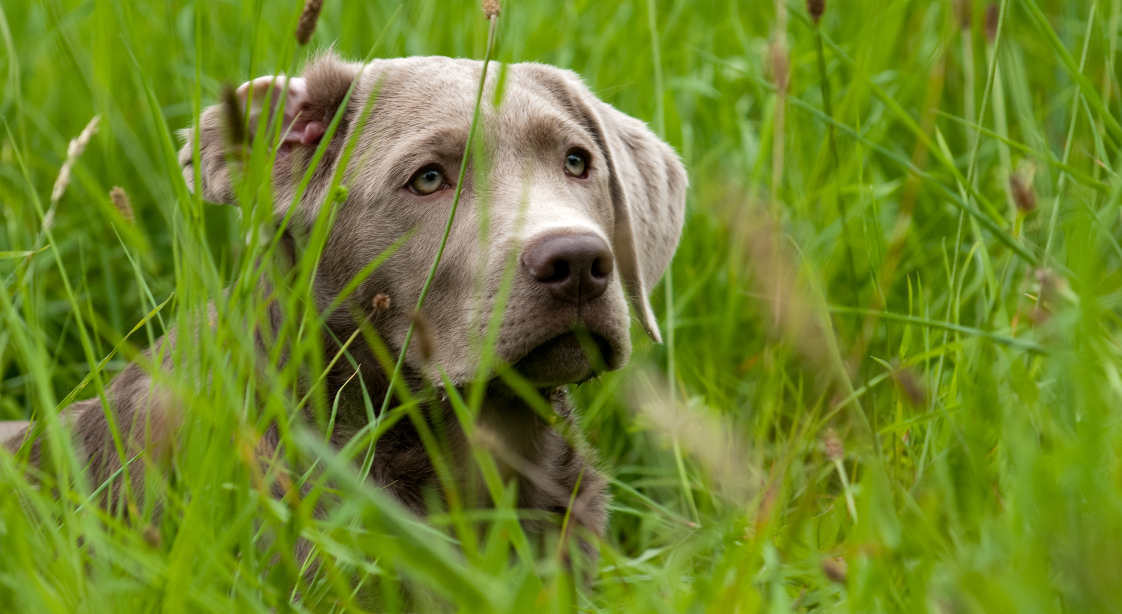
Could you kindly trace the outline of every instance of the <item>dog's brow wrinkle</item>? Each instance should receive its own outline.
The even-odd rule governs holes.
[[[459,130],[443,130],[411,139],[394,147],[391,153],[396,159],[390,168],[389,176],[392,181],[403,183],[424,164],[434,162],[458,161],[466,145],[466,134]],[[446,169],[447,172],[453,172],[457,169]]]
[[[467,138],[467,127],[463,129],[452,128],[450,129],[440,129],[430,133],[421,135],[408,141],[409,146],[414,149],[446,149],[450,148],[461,152]]]
[[[585,142],[589,137],[586,131],[577,123],[562,117],[552,116],[537,116],[528,121],[523,130],[523,136],[526,142],[532,146],[543,150],[553,148],[561,144],[569,144],[570,141]]]

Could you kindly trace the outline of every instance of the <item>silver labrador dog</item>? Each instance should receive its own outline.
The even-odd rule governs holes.
[[[481,127],[489,169],[485,183],[467,172],[457,216],[423,313],[431,339],[424,356],[414,342],[406,357],[404,379],[417,388],[443,371],[456,386],[470,383],[478,367],[478,344],[497,298],[508,262],[516,266],[494,353],[537,386],[563,420],[574,420],[564,386],[625,365],[631,351],[629,307],[651,338],[661,338],[646,296],[671,261],[683,223],[687,177],[675,152],[643,124],[596,98],[573,72],[539,64],[509,65],[500,105],[484,104]],[[360,325],[369,324],[393,351],[401,347],[447,219],[472,118],[480,61],[423,56],[352,64],[329,54],[312,61],[299,78],[263,77],[244,84],[236,93],[251,126],[277,116],[283,123],[272,180],[278,217],[286,212],[318,146],[326,152],[291,219],[293,230],[309,229],[325,200],[348,138],[357,141],[342,178],[348,189],[321,256],[314,291],[318,307],[325,310],[359,271],[408,232],[413,235],[352,294],[346,307],[329,313],[323,342],[330,353]],[[606,524],[606,485],[587,457],[516,396],[490,385],[479,419],[503,453],[497,456],[510,476],[518,476],[521,507],[563,513],[573,500],[573,519],[586,530],[601,536]],[[131,453],[163,446],[187,416],[174,416],[167,403],[153,403],[151,378],[134,363],[113,379],[106,396]],[[370,479],[421,514],[436,477],[414,426],[403,420],[379,440]],[[211,106],[199,118],[197,170],[192,130],[180,154],[184,177],[210,202],[234,202],[233,164],[227,117],[230,105]],[[98,399],[89,399],[68,410],[75,436],[95,484],[110,478],[121,464]],[[331,441],[340,446],[368,421],[358,386],[342,387],[354,368],[329,375],[327,397],[341,399]],[[350,347],[372,398],[382,399],[388,380],[368,347]],[[0,429],[14,447],[26,440],[7,422]],[[341,113],[333,139],[322,144],[335,113]],[[283,114],[261,103],[284,96]],[[480,218],[486,205],[489,235],[480,237]],[[276,445],[276,433],[267,433],[261,451]],[[449,412],[442,424],[457,424]],[[176,343],[174,331],[163,342]]]

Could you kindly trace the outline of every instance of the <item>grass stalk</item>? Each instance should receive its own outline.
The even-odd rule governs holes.
[[[984,42],[975,15],[966,34],[945,3],[830,2],[743,3],[509,3],[501,21],[478,22],[479,5],[448,3],[124,3],[53,0],[0,7],[0,276],[0,420],[36,419],[49,446],[42,472],[26,466],[26,453],[0,455],[0,612],[107,612],[124,602],[137,611],[195,612],[442,611],[486,612],[867,611],[1115,611],[1122,544],[1122,492],[1103,485],[1121,483],[1122,317],[1122,141],[1117,77],[1122,1],[962,0],[958,8],[988,8]],[[473,119],[457,186],[470,187],[463,162],[470,157],[478,191],[450,196],[439,211],[417,211],[434,235],[417,280],[425,295],[360,306],[375,313],[432,307],[457,235],[469,213],[487,242],[503,220],[487,210],[488,176],[535,147],[494,137],[487,100],[509,117],[525,83],[494,63],[535,60],[574,70],[605,103],[642,120],[678,150],[691,179],[686,228],[658,300],[666,346],[636,342],[628,367],[568,388],[575,413],[558,417],[533,385],[494,355],[506,304],[518,300],[513,256],[478,286],[499,286],[488,314],[465,309],[487,331],[467,341],[481,377],[497,378],[541,417],[559,424],[556,443],[586,440],[611,494],[609,523],[601,536],[585,532],[576,489],[552,490],[558,509],[545,515],[526,508],[542,477],[478,420],[486,389],[435,372],[432,384],[410,382],[402,358],[424,338],[422,318],[404,348],[389,347],[376,317],[341,338],[324,339],[324,325],[424,233],[408,233],[356,275],[322,313],[309,297],[335,210],[364,206],[349,168],[392,162],[393,150],[364,151],[349,138],[331,170],[300,180],[298,200],[329,186],[331,194],[288,262],[277,234],[304,228],[270,192],[277,134],[256,133],[235,183],[239,207],[214,207],[185,188],[173,129],[189,125],[225,82],[296,69],[319,51],[299,46],[299,6],[311,7],[303,32],[311,47],[329,40],[342,58],[485,54],[486,76],[471,76],[461,111]],[[108,380],[133,362],[187,415],[166,466],[128,444],[111,479],[90,485],[66,427],[74,400],[103,397]],[[400,429],[419,430],[436,475],[426,477],[435,506],[423,519],[370,483]],[[44,224],[68,144],[96,114],[101,121]],[[568,567],[569,536],[586,537],[601,555],[592,569]],[[211,327],[174,351],[147,348],[171,329],[188,330],[202,322]],[[104,496],[132,480],[144,485],[118,515],[98,505]],[[380,125],[371,105],[328,131],[364,134]],[[558,93],[545,91],[526,117],[570,118]],[[1009,176],[1021,172],[1040,209],[1011,200]],[[274,342],[263,354],[255,334],[272,313],[282,313]],[[394,377],[391,396],[365,377],[371,368]],[[325,428],[356,427],[347,443],[324,441]],[[275,423],[278,448],[255,453],[254,445]],[[443,428],[458,425],[468,444],[453,451]]]
[[[469,130],[467,143],[463,153],[453,200],[435,258],[427,274],[415,307],[415,312],[420,312],[427,296],[446,247],[461,197],[470,155],[475,142],[477,127],[480,121],[482,97],[487,77],[488,69],[494,49],[497,28],[498,14],[492,14],[489,18],[487,43],[480,78],[474,103],[472,119]],[[407,330],[402,346],[390,377],[388,389],[379,413],[384,413],[388,408],[393,397],[394,385],[400,374],[409,347],[415,331],[415,326],[412,322]]]

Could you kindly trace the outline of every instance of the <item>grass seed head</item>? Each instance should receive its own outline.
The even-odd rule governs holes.
[[[771,72],[773,79],[777,89],[780,93],[787,93],[789,84],[789,58],[787,46],[783,41],[776,38],[769,47],[769,56]]]
[[[1033,186],[1033,181],[1034,169],[1027,167],[1019,170],[1010,175],[1009,180],[1009,189],[1015,205],[1021,213],[1029,213],[1036,209],[1037,203],[1037,198]]]
[[[309,42],[315,30],[319,15],[323,4],[322,0],[306,0],[304,8],[300,16],[295,34],[297,40],[300,45],[304,45]]]
[[[131,205],[130,200],[125,190],[122,187],[116,186],[111,189],[109,194],[111,200],[124,219],[132,223],[136,219]]]
[[[894,382],[907,403],[914,407],[921,407],[925,405],[927,400],[927,391],[919,375],[909,368],[901,365],[896,365],[891,374]]]
[[[82,154],[96,132],[101,116],[95,115],[88,123],[79,135],[69,142],[66,159],[61,167],[53,187],[50,200],[52,204],[57,203],[61,198],[69,184],[70,180],[71,170],[78,157]]]
[[[674,396],[665,379],[652,371],[639,371],[628,386],[628,394],[633,401],[632,405],[644,424],[666,441],[672,443],[695,460],[716,486],[720,486],[714,490],[730,501],[746,502],[756,494],[764,482],[765,473],[749,454],[753,447],[737,433],[729,418],[696,399],[684,400]]]
[[[158,549],[162,547],[162,537],[160,532],[153,524],[148,524],[143,529],[142,534],[145,541],[150,547]]]
[[[496,17],[501,13],[501,8],[499,0],[482,0],[481,4],[484,15],[488,20]]]
[[[1076,300],[1066,279],[1056,273],[1052,268],[1038,268],[1029,271],[1026,276],[1026,286],[1021,291],[1023,295],[1031,301],[1030,309],[1019,309],[1013,321],[1014,331],[1024,315],[1031,326],[1040,326],[1048,322],[1052,317],[1055,311],[1066,303],[1072,303]]]
[[[815,24],[818,24],[824,12],[826,1],[824,0],[807,0],[807,12]]]
[[[841,439],[837,433],[833,428],[828,428],[823,437],[823,449],[828,459],[835,462],[840,461],[844,458],[844,445]]]
[[[822,565],[823,574],[832,581],[841,584],[845,584],[847,579],[848,566],[846,560],[840,557],[834,557],[823,560]]]
[[[825,303],[807,284],[796,254],[790,250],[782,228],[764,206],[750,205],[754,210],[752,215],[740,215],[732,225],[742,260],[750,276],[752,292],[759,297],[763,323],[770,334],[788,344],[811,371],[822,378],[821,383],[826,386],[837,373],[835,367],[828,359],[831,341],[826,323]]]
[[[1000,6],[996,3],[990,3],[987,7],[985,18],[985,33],[988,43],[992,44],[996,40],[997,31],[1000,15]]]
[[[1040,294],[1047,300],[1051,300],[1057,298],[1061,293],[1065,293],[1069,288],[1067,281],[1056,273],[1053,269],[1047,268],[1038,268],[1033,273],[1033,277],[1040,286]]]
[[[973,15],[973,0],[956,0],[953,4],[953,9],[957,22],[962,30],[966,30],[970,29]]]

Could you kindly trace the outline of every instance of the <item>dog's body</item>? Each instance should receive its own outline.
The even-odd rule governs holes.
[[[494,353],[539,388],[564,422],[574,420],[563,386],[624,365],[630,353],[628,302],[650,335],[659,337],[645,294],[656,284],[675,250],[683,219],[686,176],[675,154],[643,125],[595,98],[573,73],[537,64],[509,65],[499,106],[485,102],[481,117],[482,153],[473,154],[451,236],[421,315],[431,338],[428,349],[410,345],[402,376],[415,390],[443,375],[458,388],[477,378],[479,347],[509,266],[514,266]],[[284,122],[272,181],[278,217],[295,205],[291,224],[297,230],[310,228],[324,203],[348,138],[357,142],[342,176],[349,193],[339,207],[315,278],[314,299],[323,313],[362,269],[408,232],[413,235],[325,319],[324,350],[329,354],[367,322],[394,353],[402,347],[426,273],[436,255],[469,132],[481,62],[432,57],[349,63],[328,56],[315,60],[299,78],[264,77],[245,84],[238,92],[252,131],[274,114]],[[491,383],[478,419],[506,471],[519,477],[520,506],[563,513],[569,506],[577,523],[600,535],[606,522],[604,481],[580,451],[516,396]],[[126,452],[161,453],[185,419],[135,363],[116,377],[105,394],[120,431],[127,434]],[[209,201],[233,203],[236,183],[225,106],[207,108],[180,154],[186,180]],[[435,484],[434,470],[413,425],[404,419],[379,439],[370,478],[412,509],[424,513],[424,494]],[[339,404],[331,441],[340,447],[369,421],[362,387],[344,385],[358,364],[368,397],[378,403],[387,392],[388,377],[364,342],[348,347],[353,362],[328,375],[325,395]],[[100,401],[91,398],[69,409],[78,446],[89,456],[93,483],[107,480],[121,465]],[[291,204],[315,150],[323,145],[324,155],[299,203]],[[462,431],[453,427],[449,448],[465,456],[459,467],[471,465]],[[277,444],[275,432],[268,432],[258,451],[264,455]],[[338,111],[338,128],[327,143],[325,132]],[[261,102],[284,98],[283,113]],[[456,418],[447,412],[435,420],[455,426]],[[16,428],[0,422],[0,440]],[[173,331],[161,343],[176,344]],[[601,356],[585,355],[593,345]],[[276,307],[274,325],[284,317]]]

